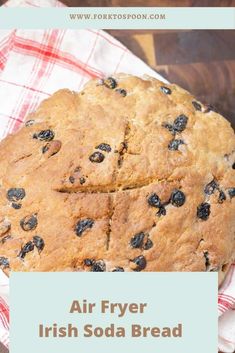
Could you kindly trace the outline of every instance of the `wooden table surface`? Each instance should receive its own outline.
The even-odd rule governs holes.
[[[184,31],[138,30],[109,30],[108,32],[123,43],[134,53],[170,81],[178,84],[192,93],[203,102],[211,104],[217,108],[226,118],[230,120],[235,128],[235,30],[200,30]]]
[[[141,6],[145,7],[150,6],[175,7],[222,7],[235,6],[235,0],[61,0],[69,6],[74,6],[74,7],[78,6],[83,7],[81,6],[87,7],[85,6],[103,7],[110,6],[133,7],[137,6],[141,7]]]
[[[230,7],[235,6],[235,0],[60,0],[68,6],[79,7],[112,7],[110,6],[117,7],[147,7],[154,7],[158,6],[167,7]],[[0,5],[7,1],[5,0],[0,0]]]

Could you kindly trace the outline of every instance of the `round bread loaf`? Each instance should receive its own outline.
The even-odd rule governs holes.
[[[186,91],[173,84],[165,84],[149,77],[145,79],[120,74],[103,80],[91,80],[82,92],[77,93],[66,90],[60,90],[40,105],[37,111],[28,117],[24,127],[0,142],[0,266],[5,271],[170,271],[218,271],[221,282],[235,256],[235,136],[230,124],[210,106],[202,104]]]

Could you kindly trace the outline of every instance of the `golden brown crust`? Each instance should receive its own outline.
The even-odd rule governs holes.
[[[187,92],[175,85],[167,85],[171,92],[161,89],[167,86],[156,79],[145,79],[119,74],[115,79],[117,84],[111,80],[103,82],[92,80],[80,94],[62,89],[42,103],[36,112],[30,116],[33,121],[14,135],[9,136],[0,144],[0,230],[2,242],[0,256],[9,260],[10,268],[15,271],[74,271],[105,270],[110,271],[121,266],[124,270],[165,271],[221,271],[233,260],[235,245],[235,199],[229,190],[235,187],[235,172],[234,168],[235,148],[234,133],[229,123],[220,115],[198,102]],[[23,188],[26,195],[15,202],[5,196],[11,188]],[[27,216],[34,216],[38,222],[32,230],[23,230],[21,221]],[[148,200],[153,193],[161,199],[155,208]],[[37,248],[34,238],[37,234],[45,243],[42,249]],[[179,191],[180,205],[171,200],[175,191]],[[54,135],[41,136],[39,132],[50,129]],[[27,242],[31,242],[28,248],[24,247]],[[159,209],[163,214],[159,216]]]

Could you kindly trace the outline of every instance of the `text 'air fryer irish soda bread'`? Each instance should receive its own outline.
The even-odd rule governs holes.
[[[24,127],[15,134],[7,137],[0,145],[0,229],[1,239],[0,262],[3,270],[24,271],[217,271],[222,275],[226,272],[234,258],[235,242],[235,142],[234,133],[229,123],[211,108],[200,103],[187,92],[175,85],[167,85],[157,80],[149,78],[145,80],[127,75],[120,75],[106,80],[93,80],[79,93],[61,90],[42,103],[36,112],[29,117]]]

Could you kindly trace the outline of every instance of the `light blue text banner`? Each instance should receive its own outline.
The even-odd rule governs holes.
[[[117,29],[235,29],[235,8],[180,8],[141,7],[116,8],[112,7],[100,8],[91,7],[87,8],[79,7],[81,8],[6,8],[0,7],[0,28],[5,29],[20,28],[24,29],[57,28],[69,28],[74,29],[78,28]]]
[[[104,273],[74,272],[72,273],[12,273],[10,280],[10,308],[11,316],[10,339],[10,353],[30,352],[37,353],[89,353],[93,352],[114,353],[127,352],[144,353],[164,353],[168,352],[181,353],[197,353],[202,351],[208,353],[217,353],[217,273]],[[58,336],[60,327],[67,329],[67,335],[62,337]],[[128,306],[125,312],[120,310],[116,303]],[[124,328],[124,336],[118,336],[117,332],[118,328]],[[95,304],[89,313],[88,303]],[[81,304],[82,312],[78,311],[77,301]],[[88,325],[93,326],[88,331],[84,328]],[[144,337],[144,328],[150,328]],[[144,304],[141,311],[140,303]]]

